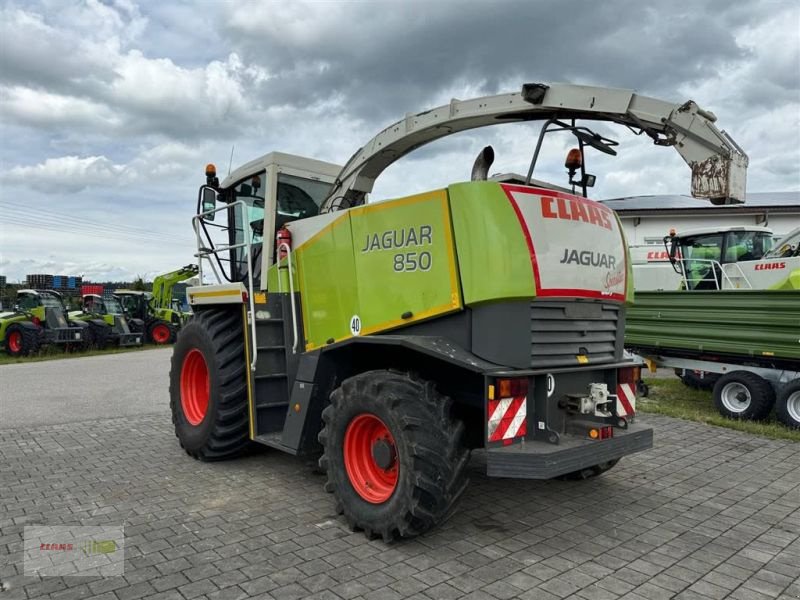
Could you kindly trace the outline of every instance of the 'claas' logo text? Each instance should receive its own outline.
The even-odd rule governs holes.
[[[608,230],[612,229],[612,219],[611,210],[601,205],[581,198],[566,198],[541,196],[542,217],[546,218],[581,221],[603,227]]]
[[[786,268],[786,262],[775,262],[773,263],[764,263],[756,264],[754,270],[767,270],[782,269]]]

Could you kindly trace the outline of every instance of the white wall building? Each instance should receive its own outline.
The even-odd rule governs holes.
[[[641,196],[600,201],[618,213],[624,228],[629,244],[633,246],[649,244],[662,245],[663,238],[673,227],[677,232],[705,227],[752,225],[770,227],[777,238],[800,226],[800,192],[747,193],[746,202],[740,205],[714,206],[707,201],[683,196],[662,195],[658,196]]]

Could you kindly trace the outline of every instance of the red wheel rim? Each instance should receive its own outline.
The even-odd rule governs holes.
[[[198,349],[192,349],[184,359],[181,371],[180,382],[181,405],[186,420],[192,425],[197,426],[203,421],[206,415],[209,401],[210,387],[208,368],[203,354]]]
[[[161,344],[167,342],[170,336],[170,332],[168,327],[163,324],[159,324],[154,327],[152,331],[152,335],[154,342]]]
[[[357,493],[366,501],[375,504],[383,503],[391,497],[397,486],[399,468],[395,441],[388,427],[377,417],[371,414],[365,413],[354,418],[347,427],[344,438],[344,458],[345,466],[350,482]],[[382,464],[378,464],[377,453]]]
[[[18,331],[14,331],[9,334],[8,344],[10,351],[16,353],[21,351],[22,345],[22,333]]]

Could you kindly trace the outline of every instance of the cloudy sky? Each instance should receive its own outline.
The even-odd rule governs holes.
[[[691,99],[719,116],[718,123],[750,154],[749,192],[800,190],[800,5],[794,0],[669,2],[561,0],[470,2],[289,2],[203,2],[112,0],[0,1],[0,270],[13,281],[31,272],[82,274],[96,280],[148,276],[192,262],[191,218],[205,163],[214,162],[225,172],[234,146],[234,167],[273,149],[341,163],[376,132],[405,115],[461,98],[518,90],[523,82],[570,82],[636,89],[640,93],[680,102]],[[373,199],[405,195],[468,178],[473,157],[489,142],[498,155],[493,170],[525,172],[538,128],[532,125],[508,125],[460,134],[434,144],[396,163],[378,180]],[[689,170],[673,150],[655,147],[625,130],[600,128],[621,140],[619,157],[587,156],[590,171],[598,176],[594,197],[689,192]],[[536,176],[564,184],[563,157],[570,140],[552,137]]]

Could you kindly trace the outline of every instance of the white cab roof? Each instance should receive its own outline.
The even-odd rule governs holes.
[[[316,174],[329,177],[333,180],[341,172],[342,166],[331,163],[290,154],[278,152],[271,152],[248,162],[236,169],[222,181],[221,188],[226,188],[243,179],[264,170],[275,163],[279,168],[283,166],[291,169],[306,170]]]
[[[770,228],[757,226],[728,226],[724,227],[711,227],[699,228],[682,231],[677,234],[677,237],[690,237],[700,235],[708,235],[718,233],[724,233],[738,231],[746,231],[766,233],[771,235],[773,232]]]

